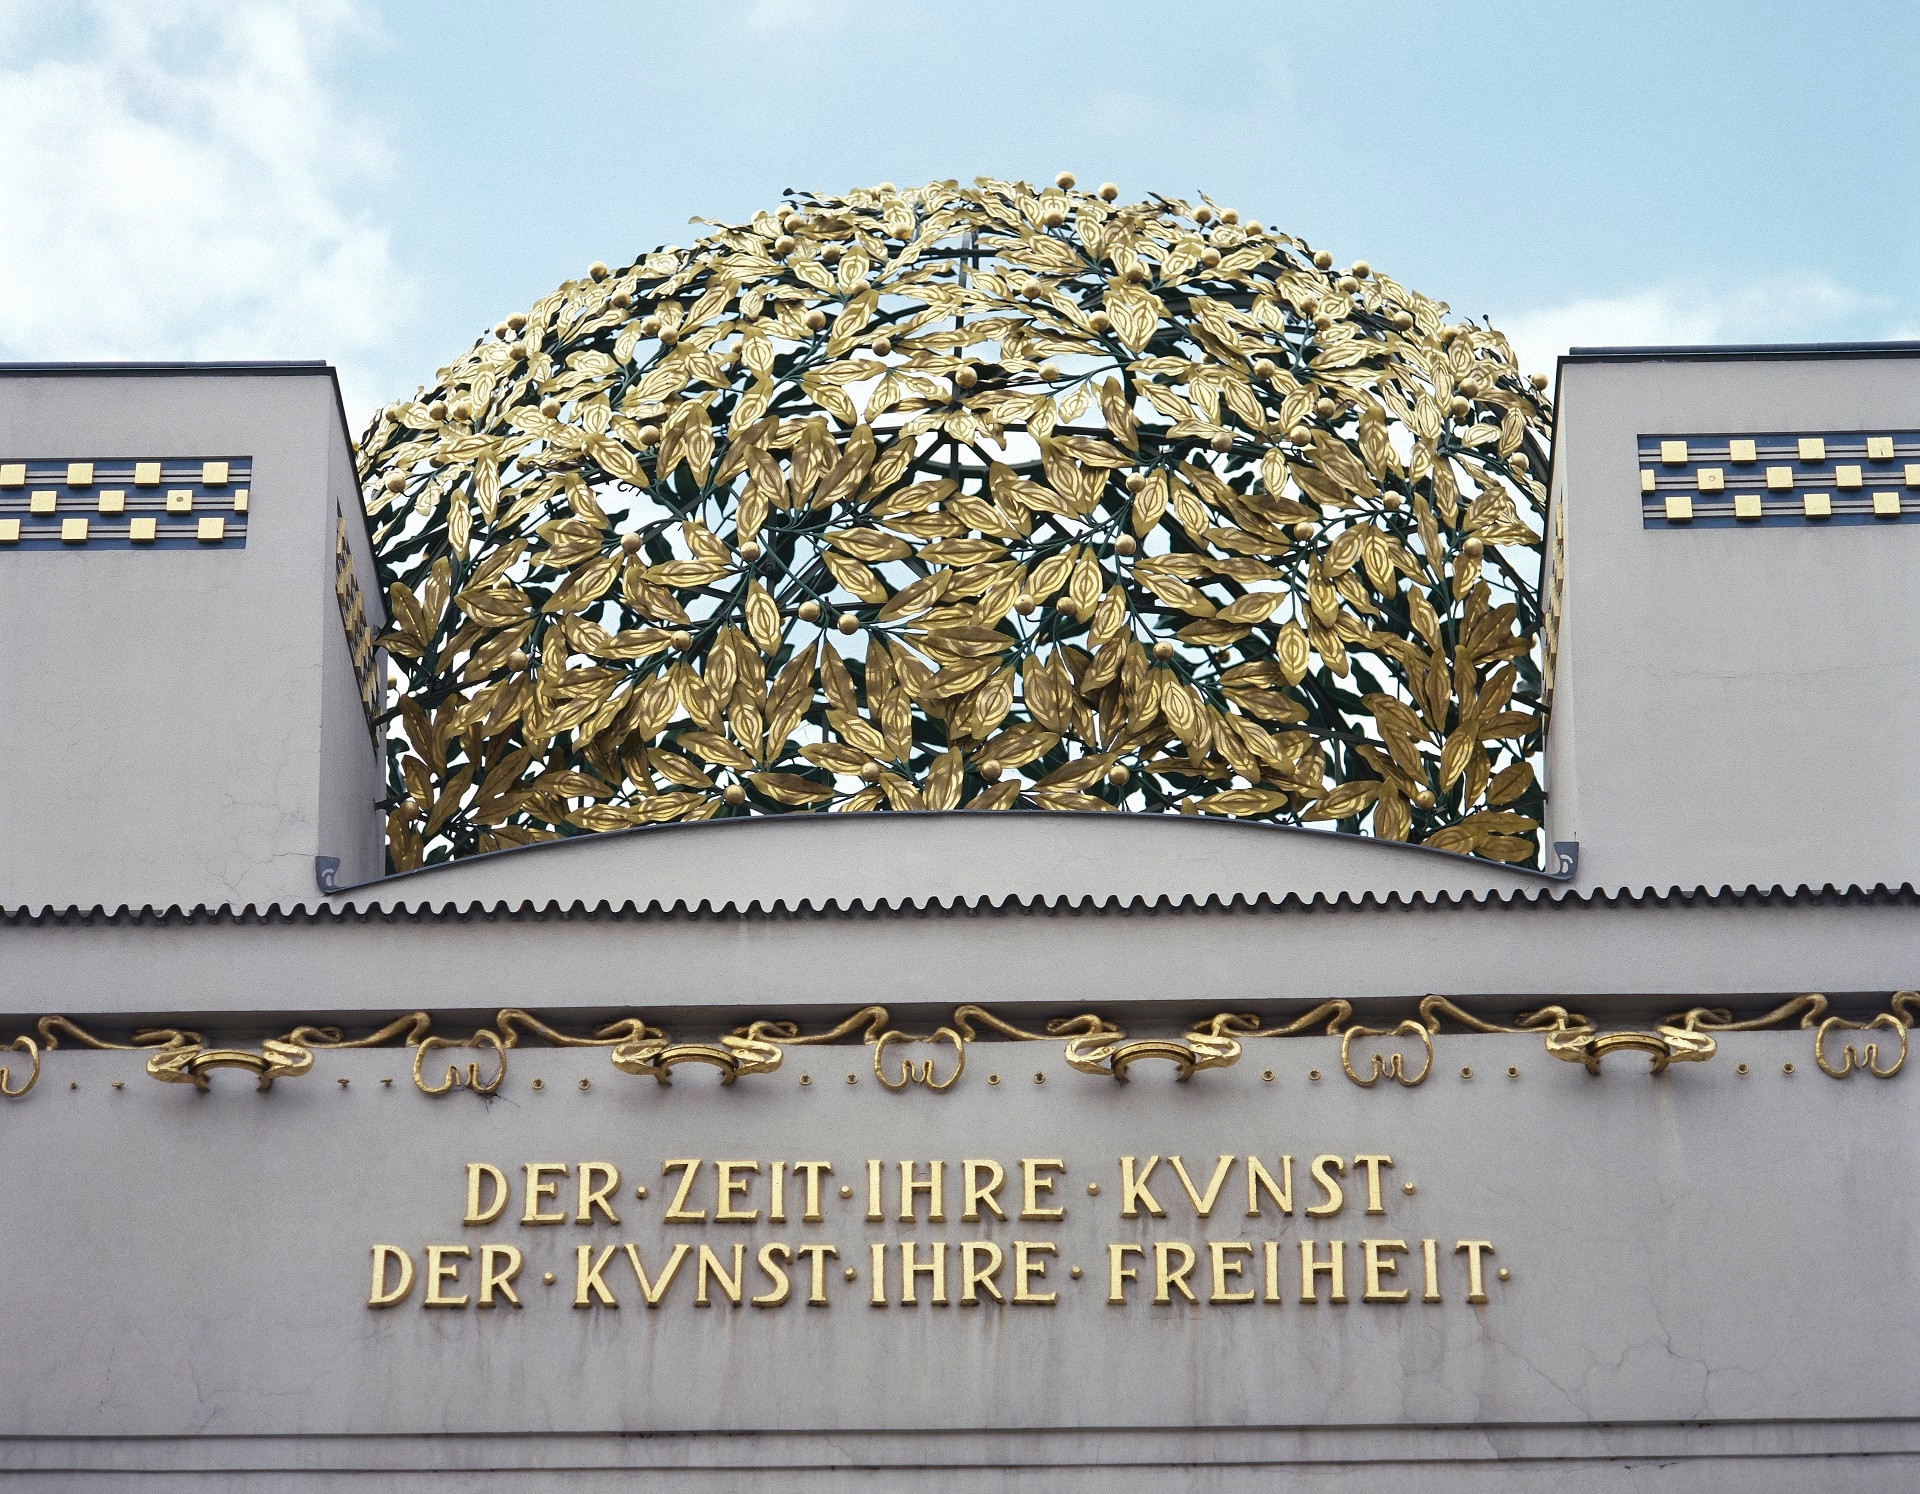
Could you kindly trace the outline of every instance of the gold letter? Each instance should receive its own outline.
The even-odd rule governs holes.
[[[870,1243],[871,1287],[870,1305],[884,1307],[888,1306],[885,1294],[885,1247],[883,1242]]]
[[[602,1162],[582,1162],[578,1176],[579,1194],[576,1222],[580,1224],[592,1224],[592,1211],[596,1206],[604,1213],[608,1222],[615,1224],[620,1222],[608,1201],[608,1196],[618,1188],[619,1174],[614,1164]],[[591,1186],[596,1173],[605,1177],[605,1181],[598,1189]]]
[[[992,1279],[1003,1264],[1003,1253],[997,1244],[987,1241],[966,1241],[961,1246],[963,1285],[960,1301],[962,1305],[978,1305],[977,1288],[982,1287],[997,1301],[1005,1302],[1001,1292]],[[987,1263],[984,1267],[976,1266],[976,1257],[984,1257]]]
[[[1278,1186],[1258,1158],[1250,1155],[1246,1158],[1248,1203],[1247,1218],[1259,1217],[1260,1212],[1258,1189],[1263,1185],[1276,1203],[1281,1215],[1292,1215],[1292,1156],[1288,1154],[1281,1157],[1282,1181]]]
[[[929,1162],[929,1178],[923,1182],[914,1180],[914,1164],[907,1160],[899,1161],[901,1222],[913,1222],[916,1216],[914,1197],[916,1193],[925,1192],[929,1198],[929,1222],[944,1222],[943,1161],[935,1158]],[[905,1300],[913,1300],[910,1295]]]
[[[1215,1204],[1234,1159],[1232,1155],[1220,1155],[1205,1195],[1196,1190],[1180,1156],[1170,1154],[1167,1159],[1201,1218],[1207,1217]]]
[[[1437,1241],[1431,1238],[1422,1239],[1422,1245],[1425,1283],[1422,1300],[1428,1302],[1438,1302],[1442,1300],[1438,1282]]]
[[[1122,1217],[1137,1217],[1137,1205],[1143,1205],[1152,1217],[1165,1217],[1165,1212],[1148,1190],[1147,1183],[1160,1158],[1156,1155],[1149,1156],[1136,1182],[1134,1173],[1135,1157],[1125,1155],[1119,1159],[1122,1171]]]
[[[1015,1282],[1016,1290],[1012,1300],[1016,1304],[1054,1304],[1057,1300],[1057,1292],[1035,1293],[1028,1291],[1032,1278],[1046,1279],[1046,1260],[1033,1260],[1032,1256],[1057,1254],[1057,1247],[1052,1242],[1033,1242],[1017,1240],[1013,1242]]]
[[[636,1245],[628,1243],[624,1248],[641,1289],[646,1306],[650,1308],[658,1306],[683,1259],[690,1253],[691,1248],[685,1241],[675,1244],[657,1281],[650,1281],[645,1271]]]
[[[805,1208],[803,1214],[803,1222],[820,1222],[822,1218],[820,1203],[820,1178],[822,1174],[832,1175],[833,1169],[831,1163],[820,1161],[809,1161],[794,1163],[795,1174],[804,1174],[806,1179]]]
[[[691,1211],[684,1209],[700,1164],[699,1159],[674,1159],[663,1162],[663,1176],[677,1168],[682,1170],[681,1181],[663,1219],[668,1222],[704,1222],[707,1217],[705,1210]]]
[[[786,1223],[784,1200],[785,1168],[787,1164],[783,1161],[771,1162],[769,1222]]]
[[[1185,1279],[1195,1263],[1195,1251],[1183,1242],[1156,1242],[1154,1246],[1156,1265],[1156,1285],[1154,1299],[1155,1304],[1168,1304],[1170,1300],[1170,1288],[1176,1287],[1190,1301],[1197,1300]],[[1183,1262],[1176,1271],[1169,1271],[1169,1259],[1173,1252],[1179,1252]]]
[[[1466,1301],[1475,1304],[1484,1304],[1487,1300],[1482,1273],[1482,1253],[1493,1254],[1494,1248],[1489,1240],[1462,1240],[1457,1243],[1455,1252],[1466,1251],[1469,1256],[1469,1291]]]
[[[1023,1207],[1019,1217],[1023,1220],[1051,1220],[1064,1219],[1065,1207],[1042,1207],[1037,1200],[1039,1192],[1053,1193],[1055,1179],[1039,1176],[1042,1169],[1065,1172],[1065,1163],[1059,1159],[1040,1159],[1022,1158],[1020,1162],[1023,1176]]]
[[[1278,1304],[1283,1301],[1280,1290],[1279,1251],[1279,1241],[1267,1240],[1265,1244],[1265,1281],[1264,1302]]]
[[[1307,1207],[1305,1213],[1311,1217],[1324,1217],[1337,1213],[1343,1205],[1344,1195],[1342,1187],[1331,1174],[1344,1172],[1344,1161],[1337,1155],[1322,1155],[1314,1158],[1310,1167],[1311,1174],[1327,1194],[1326,1202]]]
[[[542,1202],[556,1197],[559,1183],[542,1181],[545,1174],[556,1173],[563,1179],[571,1171],[566,1163],[531,1163],[524,1165],[526,1192],[522,1221],[523,1225],[564,1224],[568,1219],[563,1209],[549,1214],[538,1207]]]
[[[791,1294],[791,1282],[785,1270],[775,1263],[776,1255],[792,1261],[792,1249],[782,1242],[769,1242],[761,1247],[757,1257],[759,1266],[775,1284],[768,1293],[754,1296],[751,1300],[756,1307],[773,1307],[784,1303]]]
[[[1381,1154],[1355,1156],[1355,1167],[1365,1166],[1368,1177],[1368,1204],[1365,1212],[1371,1216],[1385,1213],[1381,1195],[1380,1170],[1382,1166],[1392,1167],[1391,1156]]]
[[[446,1257],[470,1258],[471,1252],[468,1246],[442,1246],[430,1245],[426,1247],[427,1263],[426,1291],[422,1306],[431,1307],[463,1307],[469,1300],[465,1294],[455,1297],[443,1295],[441,1289],[443,1282],[456,1285],[460,1267],[458,1258],[448,1265]]]
[[[758,1173],[761,1165],[756,1161],[716,1161],[718,1175],[716,1211],[713,1216],[716,1222],[741,1222],[757,1220],[760,1215],[760,1210],[741,1211],[731,1208],[732,1199],[735,1194],[744,1194],[750,1186],[751,1178],[746,1177],[735,1179],[735,1171]]]
[[[737,1243],[733,1245],[733,1273],[731,1277],[726,1274],[716,1253],[703,1242],[699,1247],[697,1266],[697,1286],[695,1306],[706,1307],[710,1305],[707,1293],[708,1276],[710,1272],[725,1296],[736,1306],[741,1305],[743,1286],[745,1245]]]
[[[602,1306],[617,1307],[617,1303],[601,1278],[601,1274],[614,1256],[617,1246],[607,1246],[596,1263],[591,1263],[592,1246],[580,1244],[577,1249],[577,1278],[576,1293],[573,1305],[577,1308],[590,1307],[588,1296],[589,1290],[598,1297]]]
[[[1109,1304],[1123,1304],[1125,1300],[1123,1282],[1137,1280],[1137,1268],[1121,1264],[1127,1253],[1144,1255],[1144,1248],[1137,1244],[1112,1242],[1108,1244],[1109,1260]]]
[[[1395,1253],[1406,1253],[1407,1247],[1402,1240],[1361,1240],[1364,1254],[1365,1284],[1362,1301],[1375,1302],[1406,1302],[1410,1294],[1408,1289],[1388,1290],[1382,1288],[1380,1279],[1383,1274],[1397,1274],[1397,1263],[1390,1258]]]
[[[934,1305],[947,1305],[945,1281],[946,1241],[937,1241],[931,1247],[931,1260],[925,1265],[917,1263],[917,1245],[910,1241],[902,1241],[899,1246],[903,1278],[902,1303],[917,1303],[916,1276],[922,1273],[932,1275],[933,1288],[930,1300]]]
[[[463,1223],[467,1225],[484,1225],[498,1218],[508,1202],[509,1186],[505,1175],[491,1163],[467,1163],[467,1208]],[[494,1195],[490,1203],[483,1205],[480,1200],[482,1177],[488,1178],[493,1185]]]
[[[517,1248],[509,1244],[488,1244],[481,1247],[481,1276],[478,1308],[495,1307],[494,1294],[496,1287],[514,1307],[519,1308],[522,1304],[511,1284],[523,1266],[523,1256]],[[496,1257],[505,1258],[505,1269],[496,1268]]]
[[[1003,1221],[1006,1217],[995,1196],[1005,1180],[1004,1170],[997,1161],[982,1159],[968,1159],[963,1162],[965,1189],[965,1203],[962,1220],[975,1223],[980,1217],[979,1208],[982,1204]],[[978,1182],[981,1171],[988,1172],[990,1180],[983,1185]]]
[[[827,1306],[825,1286],[825,1257],[838,1257],[837,1246],[813,1244],[797,1246],[797,1255],[811,1256],[811,1285],[808,1305]]]
[[[1212,1265],[1212,1289],[1209,1302],[1222,1303],[1252,1302],[1256,1293],[1250,1288],[1244,1291],[1228,1292],[1226,1283],[1229,1276],[1238,1278],[1245,1270],[1245,1263],[1237,1260],[1229,1262],[1227,1255],[1228,1251],[1252,1254],[1252,1244],[1245,1242],[1210,1242]]]
[[[1301,1302],[1318,1304],[1316,1278],[1318,1273],[1325,1272],[1329,1274],[1331,1283],[1330,1303],[1343,1304],[1348,1300],[1344,1290],[1344,1242],[1337,1240],[1330,1242],[1330,1262],[1319,1262],[1315,1257],[1315,1241],[1301,1238],[1299,1245],[1301,1260]]]
[[[882,1162],[878,1159],[868,1159],[867,1165],[868,1175],[868,1202],[866,1218],[869,1222],[880,1221],[883,1217],[881,1202],[881,1172]]]
[[[372,1284],[368,1304],[370,1308],[387,1308],[406,1299],[414,1279],[414,1267],[409,1253],[401,1247],[376,1243],[372,1248]],[[387,1262],[397,1257],[400,1267],[398,1283],[390,1291],[386,1289]]]

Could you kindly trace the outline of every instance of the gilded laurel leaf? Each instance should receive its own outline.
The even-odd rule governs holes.
[[[1505,340],[1378,275],[1347,274],[1293,239],[1169,198],[1113,205],[1070,189],[987,182],[795,197],[775,213],[568,283],[443,369],[433,389],[379,411],[359,447],[393,623],[382,643],[403,677],[386,826],[393,866],[633,825],[796,810],[1169,809],[1275,822],[1315,821],[1517,863],[1538,859],[1543,724],[1537,583],[1550,409],[1515,367]]]

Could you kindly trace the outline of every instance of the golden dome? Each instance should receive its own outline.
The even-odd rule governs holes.
[[[1548,409],[1495,330],[1444,321],[1446,306],[1212,204],[1081,192],[990,180],[810,196],[614,270],[600,264],[496,328],[417,397],[380,410],[360,443],[361,477],[395,621],[383,643],[404,678],[387,829],[394,867],[613,827],[809,809],[1171,810],[1280,823],[1310,822],[1518,863],[1537,858],[1542,692],[1534,655]]]

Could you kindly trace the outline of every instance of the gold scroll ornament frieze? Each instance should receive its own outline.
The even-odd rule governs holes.
[[[1813,1056],[1820,1071],[1837,1080],[1862,1071],[1886,1080],[1907,1062],[1909,1028],[1920,1014],[1920,992],[1900,991],[1886,1010],[1860,1022],[1831,1014],[1824,994],[1801,995],[1758,1017],[1736,1020],[1727,1009],[1698,1007],[1670,1015],[1650,1029],[1603,1029],[1586,1016],[1556,1005],[1522,1013],[1511,1023],[1479,1017],[1445,996],[1429,995],[1418,1003],[1418,1016],[1389,1027],[1355,1022],[1351,1002],[1333,999],[1273,1025],[1254,1013],[1219,1013],[1173,1037],[1137,1036],[1095,1012],[1049,1020],[1038,1030],[1015,1024],[974,1003],[957,1007],[948,1021],[927,1031],[897,1027],[885,1006],[865,1006],[836,1024],[810,1033],[791,1020],[758,1019],[710,1041],[681,1041],[636,1015],[602,1025],[585,1035],[569,1034],[520,1009],[505,1009],[465,1038],[435,1034],[429,1014],[414,1011],[362,1037],[349,1038],[338,1027],[302,1025],[257,1047],[211,1045],[197,1032],[173,1028],[140,1029],[125,1043],[101,1039],[60,1014],[40,1018],[35,1035],[19,1034],[0,1053],[25,1053],[30,1065],[22,1081],[0,1063],[0,1098],[20,1099],[36,1088],[45,1055],[67,1040],[79,1048],[147,1054],[146,1070],[154,1079],[207,1091],[211,1072],[226,1067],[253,1074],[258,1090],[313,1072],[316,1052],[401,1046],[412,1050],[411,1076],[420,1093],[439,1098],[459,1090],[490,1098],[505,1084],[510,1053],[529,1038],[554,1048],[603,1048],[616,1070],[670,1085],[673,1070],[689,1063],[716,1068],[722,1084],[779,1070],[789,1048],[863,1046],[880,1086],[895,1094],[916,1087],[946,1093],[958,1083],[978,1042],[1057,1043],[1069,1068],[1125,1083],[1139,1063],[1170,1063],[1176,1080],[1239,1062],[1249,1041],[1314,1035],[1339,1037],[1341,1071],[1358,1087],[1423,1085],[1435,1069],[1433,1039],[1448,1024],[1472,1034],[1541,1034],[1548,1055],[1598,1073],[1611,1054],[1645,1053],[1655,1074],[1677,1062],[1707,1062],[1719,1051],[1715,1034],[1796,1026],[1814,1033]],[[1876,1034],[1858,1042],[1842,1038],[1849,1033]]]

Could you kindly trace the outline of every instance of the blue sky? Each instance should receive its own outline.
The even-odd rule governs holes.
[[[69,4],[0,3],[0,357],[326,357],[340,365],[354,413],[416,386],[483,329],[589,263],[695,237],[691,215],[737,219],[794,188],[1073,172],[1132,194],[1199,191],[1502,325],[1536,368],[1570,343],[1920,337],[1920,130],[1911,81],[1920,69],[1920,8],[1909,4],[1258,4],[853,3],[849,0],[700,0],[700,4],[141,0]]]

